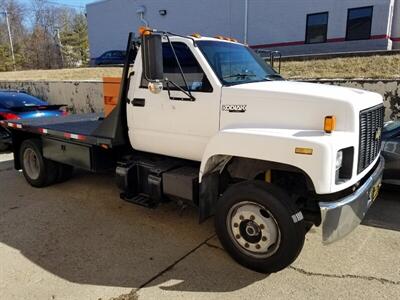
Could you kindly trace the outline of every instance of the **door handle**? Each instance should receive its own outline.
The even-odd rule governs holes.
[[[134,98],[132,101],[132,105],[135,106],[140,107],[144,107],[145,105],[145,99],[143,98]]]

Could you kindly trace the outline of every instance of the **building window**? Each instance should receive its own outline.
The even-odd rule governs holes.
[[[306,39],[305,43],[307,44],[318,43],[322,43],[326,42],[327,38],[328,18],[328,12],[323,12],[325,13],[309,14],[307,16],[306,35]]]
[[[346,40],[359,40],[370,39],[371,35],[372,18],[373,12],[373,6],[368,6],[370,7],[354,8],[348,10],[347,28],[346,35]]]

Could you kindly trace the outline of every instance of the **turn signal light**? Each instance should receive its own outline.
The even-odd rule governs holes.
[[[152,35],[151,34],[152,31],[151,28],[144,26],[140,26],[138,32],[140,36]]]
[[[334,116],[326,116],[324,122],[324,131],[327,133],[332,133],[336,128],[336,117]]]

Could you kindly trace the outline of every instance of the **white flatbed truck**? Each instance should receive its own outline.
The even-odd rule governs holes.
[[[381,136],[384,114],[382,97],[378,94],[355,89],[316,84],[286,81],[248,47],[228,38],[209,38],[198,35],[182,36],[152,29],[141,29],[141,43],[134,42],[131,33],[128,41],[126,62],[124,68],[119,103],[107,118],[95,114],[50,118],[1,121],[1,125],[10,129],[13,145],[15,168],[22,171],[26,179],[32,186],[40,188],[65,180],[71,175],[74,167],[96,172],[113,169],[123,200],[151,208],[167,201],[190,204],[198,208],[201,222],[214,214],[216,232],[223,246],[236,261],[251,269],[266,273],[279,271],[291,264],[301,252],[307,230],[312,226],[322,226],[322,241],[329,244],[349,234],[361,221],[377,196],[381,181],[384,162],[380,155]],[[137,54],[135,63],[131,66],[132,57]]]

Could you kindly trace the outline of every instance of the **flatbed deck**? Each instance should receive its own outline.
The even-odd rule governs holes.
[[[101,125],[104,120],[104,114],[91,113],[89,114],[74,114],[62,117],[52,117],[34,118],[0,121],[0,125],[11,129],[15,129],[58,138],[76,140],[85,143],[95,145],[111,147],[113,146],[113,137],[111,136],[94,134],[96,130]]]

